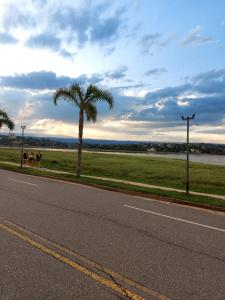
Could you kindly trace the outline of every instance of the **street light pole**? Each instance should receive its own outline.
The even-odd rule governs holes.
[[[21,147],[21,169],[23,165],[23,143],[24,135],[24,131],[26,127],[27,126],[22,125],[24,126],[21,126],[22,132]]]
[[[194,119],[195,118],[195,114],[194,113],[191,117],[187,116],[189,117],[183,117],[185,116],[180,117],[183,118],[181,119],[187,121],[187,133],[186,150],[186,194],[189,195],[189,132],[190,120]]]

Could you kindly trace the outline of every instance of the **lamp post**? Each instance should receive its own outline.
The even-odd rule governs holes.
[[[26,127],[27,126],[22,125],[24,126],[21,126],[22,132],[21,147],[21,169],[23,165],[23,143],[24,135],[24,131]]]
[[[187,117],[181,116],[182,120],[187,121],[187,133],[186,150],[186,193],[188,196],[189,192],[189,130],[190,120],[194,119],[195,118],[195,114],[194,113],[191,117]]]

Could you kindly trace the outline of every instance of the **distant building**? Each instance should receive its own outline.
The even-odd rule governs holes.
[[[193,153],[200,154],[201,152],[197,149],[190,149],[190,152]]]

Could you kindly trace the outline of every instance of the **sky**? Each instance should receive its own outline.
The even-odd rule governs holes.
[[[67,87],[72,83],[77,82],[85,88],[91,83],[108,90],[114,95],[115,107],[111,110],[103,103],[97,105],[98,111],[98,118],[96,123],[85,122],[84,138],[137,141],[185,142],[186,125],[181,116],[191,116],[194,112],[197,116],[191,123],[191,141],[198,142],[225,143],[225,0],[122,0],[92,0],[0,0],[0,109],[4,109],[16,123],[15,133],[19,133],[21,125],[26,125],[26,134],[45,136],[76,137],[78,132],[78,108],[61,100],[55,107],[51,96],[58,87]],[[7,132],[6,128],[2,128],[1,132]]]

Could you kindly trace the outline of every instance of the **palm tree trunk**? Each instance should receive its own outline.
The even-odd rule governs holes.
[[[80,110],[79,117],[79,129],[78,142],[77,159],[77,163],[76,174],[79,178],[80,177],[81,169],[81,160],[82,150],[83,134],[84,115],[83,110]]]

